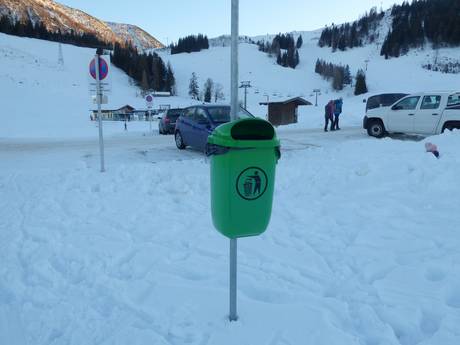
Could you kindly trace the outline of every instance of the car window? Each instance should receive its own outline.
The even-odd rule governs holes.
[[[440,105],[441,101],[441,96],[433,95],[429,95],[431,96],[425,96],[423,99],[420,109],[438,109]]]
[[[195,113],[194,119],[197,123],[204,124],[209,122],[208,118],[207,117],[206,111],[202,108],[197,108],[196,112]]]
[[[223,123],[231,121],[230,120],[230,112],[231,108],[228,106],[222,106],[218,107],[210,107],[208,108],[208,112],[213,122],[219,123]],[[246,110],[244,108],[240,107],[237,115],[239,119],[251,118],[255,117],[253,115]]]
[[[447,106],[451,106],[460,105],[460,94],[456,93],[458,94],[453,94],[448,97],[448,101]]]
[[[189,108],[185,109],[185,110],[183,114],[184,117],[188,119],[193,119],[195,111],[195,108]]]
[[[368,98],[366,106],[366,111],[369,110],[373,109],[378,108],[381,106],[385,107],[393,104],[400,99],[408,95],[406,94],[402,94],[398,93],[396,94],[386,94],[376,95]]]
[[[414,97],[409,97],[402,100],[393,106],[392,110],[413,110],[416,108],[420,98],[419,96],[412,96]]]
[[[380,105],[380,96],[373,96],[368,98],[366,106],[366,110],[374,109],[379,107]]]

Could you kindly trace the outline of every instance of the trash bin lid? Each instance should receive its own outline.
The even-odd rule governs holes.
[[[234,148],[271,148],[280,146],[280,142],[276,135],[275,129],[269,122],[262,119],[242,119],[234,121],[218,126],[208,138],[208,143],[219,146]]]

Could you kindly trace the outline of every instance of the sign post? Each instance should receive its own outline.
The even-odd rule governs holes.
[[[145,99],[147,104],[149,120],[150,133],[152,133],[152,120],[151,109],[153,105],[153,96],[151,95],[147,95]]]
[[[101,172],[105,172],[104,151],[103,130],[102,115],[101,108],[101,104],[103,100],[103,93],[101,85],[101,81],[107,77],[109,69],[106,61],[97,53],[92,61],[91,61],[89,69],[90,69],[90,75],[95,79],[96,83],[96,99],[98,112],[99,136],[100,158]]]
[[[239,32],[239,0],[231,0],[231,120],[233,121],[237,120],[238,108],[239,107],[238,100],[238,54]],[[229,277],[230,281],[229,308],[229,321],[238,321],[237,308],[237,238],[230,238],[230,273]]]

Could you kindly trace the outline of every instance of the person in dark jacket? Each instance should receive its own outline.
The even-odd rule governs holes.
[[[334,126],[333,128],[334,122],[334,118],[333,120],[334,114],[334,101],[330,100],[325,107],[325,124],[324,131],[326,132],[328,131],[327,127],[328,129],[329,121],[331,123],[330,128],[331,131],[334,131]]]
[[[340,130],[339,125],[339,117],[342,112],[343,102],[342,98],[341,98],[334,101],[334,115],[333,128],[336,130]]]

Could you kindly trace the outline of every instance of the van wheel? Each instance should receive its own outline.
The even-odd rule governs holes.
[[[370,120],[368,124],[367,129],[368,135],[373,137],[380,138],[384,137],[386,133],[384,125],[382,121],[380,120]]]
[[[185,145],[181,134],[178,130],[175,134],[175,139],[176,145],[178,149],[182,150],[186,148],[186,145]]]

